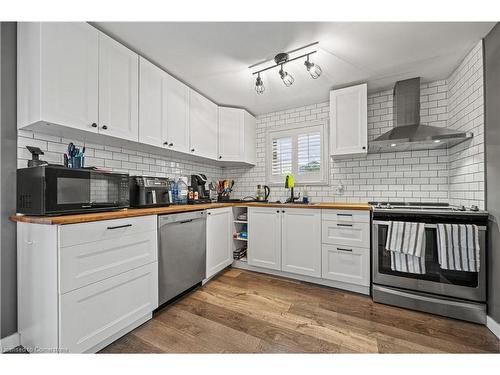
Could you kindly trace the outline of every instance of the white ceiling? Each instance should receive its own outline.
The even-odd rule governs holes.
[[[330,89],[368,81],[369,92],[373,92],[392,87],[397,80],[420,76],[424,82],[446,78],[480,39],[487,34],[495,23],[460,23],[345,23],[253,22],[249,23],[205,22],[99,22],[93,24],[160,66],[173,75],[218,104],[245,108],[256,115],[326,101]],[[285,69],[294,76],[295,82],[289,89],[283,85],[276,68],[261,74],[266,90],[263,95],[257,95],[254,90],[255,78],[248,66],[284,51],[308,44],[319,40],[318,52],[310,58],[322,68],[324,74],[314,81],[306,71],[302,60],[289,63]]]

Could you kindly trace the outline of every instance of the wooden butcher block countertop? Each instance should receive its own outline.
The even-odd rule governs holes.
[[[283,204],[279,203],[235,202],[229,203],[216,203],[189,205],[172,205],[167,207],[145,208],[133,208],[102,212],[55,216],[40,216],[14,215],[10,217],[10,220],[18,222],[25,222],[38,224],[57,225],[62,225],[105,220],[152,215],[170,214],[209,209],[235,206],[258,207],[272,207],[303,208],[326,209],[363,210],[371,210],[371,206],[365,203],[337,203],[331,202],[307,204]]]

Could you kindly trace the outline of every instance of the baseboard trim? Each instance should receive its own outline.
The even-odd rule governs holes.
[[[249,266],[247,262],[236,260],[232,263],[232,267],[271,275],[284,277],[297,280],[304,281],[312,283],[335,288],[349,291],[366,295],[370,295],[370,287],[329,280],[308,276],[303,275],[299,275],[287,272],[268,269],[260,267],[250,265]]]
[[[13,334],[4,338],[0,339],[0,353],[3,353],[12,349],[20,345],[20,339],[19,332],[18,334],[17,332]]]
[[[488,316],[487,315],[486,325],[489,330],[498,338],[500,339],[500,323],[496,322],[492,317]]]

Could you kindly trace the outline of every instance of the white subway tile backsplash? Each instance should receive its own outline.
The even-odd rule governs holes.
[[[434,201],[468,205],[475,204],[484,208],[484,164],[483,131],[482,58],[480,42],[469,54],[448,79],[421,84],[421,123],[429,125],[472,131],[475,137],[467,144],[458,145],[451,149],[427,150],[408,152],[392,152],[372,154],[359,158],[330,161],[329,186],[309,186],[309,192],[314,201],[339,201],[352,202],[380,200]],[[236,180],[234,195],[240,197],[255,195],[255,185],[265,183],[265,153],[266,131],[292,124],[299,118],[307,116],[306,121],[328,117],[329,103],[325,102],[314,105],[257,116],[256,142],[259,149],[257,156],[257,166],[251,169],[239,168],[225,168],[223,175]],[[368,137],[370,141],[393,127],[392,116],[392,90],[386,90],[381,92],[370,94],[368,98]],[[270,200],[283,199],[288,196],[288,191],[283,187],[272,187]],[[336,188],[341,181],[345,189],[343,194],[337,193]]]

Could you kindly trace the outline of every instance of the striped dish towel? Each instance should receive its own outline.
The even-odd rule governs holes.
[[[424,241],[425,227],[425,223],[399,222],[390,222],[387,235],[386,248],[391,254],[391,269],[394,271],[419,274],[426,274],[425,263],[425,246]]]
[[[480,268],[480,250],[478,226],[471,224],[437,224],[437,247],[439,264],[442,269],[472,272],[479,272]]]

